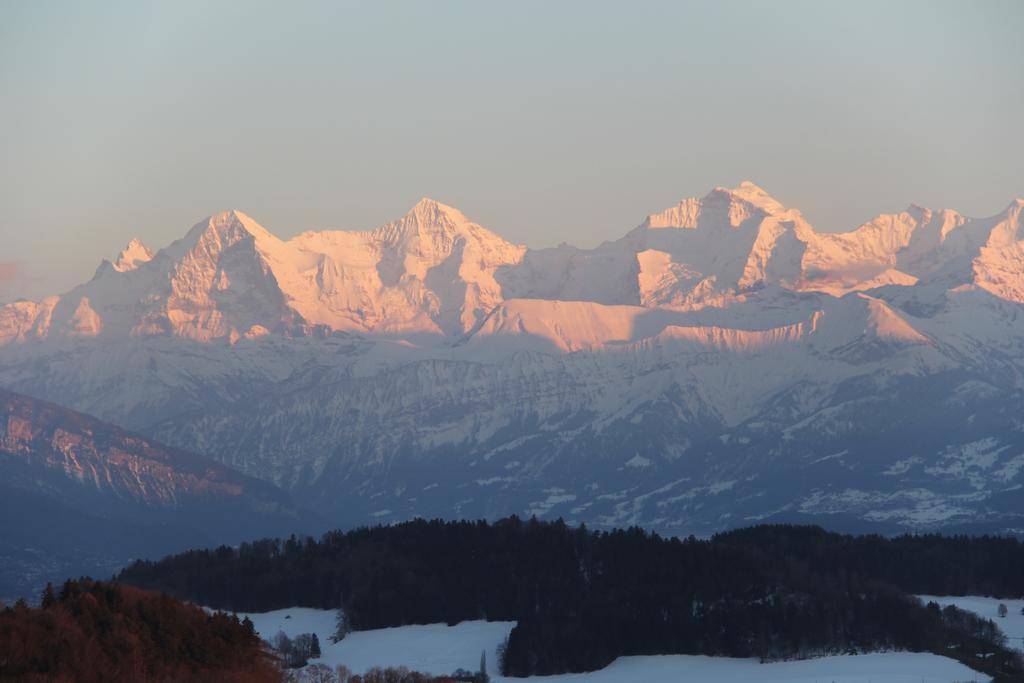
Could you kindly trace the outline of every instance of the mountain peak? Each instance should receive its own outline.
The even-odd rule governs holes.
[[[712,200],[716,198],[726,198],[732,201],[738,200],[751,205],[768,213],[782,213],[788,209],[770,195],[763,188],[748,180],[744,180],[735,188],[715,187],[705,198],[705,200]]]
[[[767,195],[767,192],[762,188],[752,181],[748,180],[744,180],[735,188],[733,188],[733,192],[742,193],[752,193],[756,194]]]
[[[402,218],[376,229],[376,233],[382,236],[385,241],[404,240],[417,235],[434,235],[464,233],[466,226],[472,225],[471,221],[457,209],[425,196],[411,208]]]
[[[232,241],[242,238],[247,234],[261,241],[269,240],[277,241],[276,237],[251,217],[238,209],[232,209],[213,214],[192,228],[196,236],[215,234],[222,238],[230,236]]]
[[[728,215],[728,223],[734,227],[751,214],[752,209],[770,215],[784,214],[789,210],[752,181],[743,181],[736,188],[716,187],[701,199],[693,198],[681,200],[677,205],[660,212],[650,214],[641,226],[643,228],[697,228],[700,213],[709,210],[716,215],[723,211]]]
[[[231,209],[225,211],[219,212],[212,215],[208,219],[211,224],[219,225],[232,223],[236,222],[244,225],[249,224],[257,225],[262,228],[255,220],[245,213],[237,209]]]
[[[412,210],[415,210],[420,208],[437,209],[443,208],[450,209],[452,208],[430,197],[424,196],[415,204]]]
[[[422,197],[406,215],[402,220],[413,219],[421,226],[432,225],[455,225],[470,222],[459,210],[428,197]]]
[[[134,270],[143,264],[151,260],[154,253],[137,238],[133,238],[120,253],[112,265],[113,269],[119,272],[125,272]]]

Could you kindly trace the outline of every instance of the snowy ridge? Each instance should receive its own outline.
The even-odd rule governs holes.
[[[0,344],[56,337],[174,336],[203,341],[280,334],[291,336],[341,331],[392,336],[425,335],[451,339],[470,331],[502,304],[520,299],[576,301],[685,310],[728,306],[767,285],[795,292],[818,292],[836,296],[888,286],[909,287],[938,280],[951,286],[973,285],[1008,301],[1024,302],[1021,235],[1021,200],[990,219],[968,219],[956,213],[911,207],[901,214],[881,216],[846,234],[818,234],[796,210],[787,209],[751,182],[733,189],[717,188],[702,199],[689,199],[648,219],[621,239],[587,251],[571,248],[531,251],[503,240],[450,207],[425,198],[400,219],[369,232],[307,232],[284,242],[238,210],[214,215],[156,254],[134,239],[113,262],[103,262],[95,278],[50,303],[10,304],[0,309]],[[548,326],[558,325],[575,342],[562,344],[563,351],[594,344],[617,322],[597,323],[593,339],[558,318],[562,309],[550,311]]]

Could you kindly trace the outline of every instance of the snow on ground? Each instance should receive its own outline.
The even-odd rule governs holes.
[[[925,603],[933,601],[944,607],[951,604],[957,607],[974,613],[984,618],[993,620],[1007,638],[1009,646],[1018,650],[1024,651],[1024,615],[1022,611],[1024,607],[1024,599],[1003,599],[978,596],[936,596],[921,595],[916,596]],[[1005,618],[1000,618],[997,612],[999,604],[1005,604],[1009,612]]]
[[[537,683],[610,683],[628,681],[639,681],[655,683],[683,681],[704,681],[722,683],[942,683],[992,680],[951,659],[929,654],[896,652],[848,656],[836,656],[807,660],[761,664],[755,659],[740,659],[682,655],[621,657],[604,669],[593,673],[530,678]],[[506,681],[514,681],[523,679],[498,679]]]
[[[497,647],[506,637],[515,622],[464,622],[451,627],[441,624],[409,626],[351,633],[340,643],[332,644],[330,638],[334,631],[335,611],[304,608],[289,608],[266,613],[239,614],[239,618],[249,616],[262,638],[271,638],[280,630],[293,637],[301,633],[317,633],[324,655],[317,661],[333,667],[343,663],[354,672],[361,673],[375,666],[404,666],[410,669],[437,675],[450,673],[459,668],[478,670],[481,651],[486,651],[488,670],[495,682],[532,681],[536,683],[616,683],[634,681],[653,683],[684,681],[713,681],[727,683],[941,683],[991,680],[952,659],[924,653],[880,653],[852,656],[834,656],[808,660],[760,664],[757,660],[675,655],[619,658],[605,669],[591,673],[517,679],[497,676]],[[994,616],[998,601],[994,601],[991,611]]]
[[[358,674],[376,666],[389,667],[405,666],[410,669],[437,675],[448,674],[460,668],[476,671],[479,667],[481,653],[486,652],[488,671],[495,676],[497,672],[497,648],[505,639],[516,622],[466,621],[451,627],[444,624],[418,625],[349,633],[340,643],[333,644],[330,639],[335,630],[335,611],[306,608],[290,608],[264,613],[238,613],[239,618],[250,617],[260,638],[269,639],[281,631],[290,637],[303,633],[317,633],[323,656],[317,661],[332,666],[343,664]]]
[[[239,620],[248,615],[253,623],[256,631],[263,640],[271,640],[279,631],[283,631],[290,639],[302,633],[315,633],[320,641],[322,648],[330,643],[330,637],[334,634],[336,625],[336,612],[332,610],[326,610],[310,608],[294,607],[263,613],[238,613]]]

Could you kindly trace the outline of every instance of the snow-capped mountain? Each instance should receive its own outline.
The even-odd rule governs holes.
[[[155,254],[136,241],[88,282],[61,296],[0,307],[0,384],[100,416],[280,484],[341,522],[384,521],[418,515],[538,514],[602,524],[644,523],[669,531],[701,531],[774,518],[818,518],[891,528],[979,525],[1002,529],[1024,529],[1024,423],[1021,418],[1024,357],[1024,200],[990,218],[912,207],[841,234],[822,233],[750,182],[653,213],[620,239],[596,247],[532,250],[506,242],[452,208],[425,198],[401,219],[367,232],[306,232],[285,242],[237,210],[213,216]]]
[[[500,267],[519,262],[525,249],[506,242],[467,219],[456,210],[425,198],[401,219],[370,232],[312,231],[282,242],[241,211],[229,211],[211,217],[193,227],[185,237],[154,254],[134,239],[113,263],[104,261],[93,279],[65,295],[35,303],[21,302],[5,307],[0,325],[0,341],[22,341],[60,337],[94,337],[109,338],[169,336],[205,342],[277,334],[293,336],[328,331],[347,331],[380,334],[423,333],[446,335],[465,333],[503,299],[494,275]]]

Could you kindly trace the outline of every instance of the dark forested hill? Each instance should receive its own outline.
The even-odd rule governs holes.
[[[328,533],[319,540],[293,537],[185,553],[156,562],[139,562],[120,573],[120,582],[160,590],[213,607],[257,612],[294,605],[344,609],[355,629],[474,619],[517,620],[507,645],[504,668],[512,676],[597,669],[624,655],[682,653],[777,658],[831,652],[899,648],[953,655],[973,667],[1010,680],[1024,672],[1020,659],[1006,648],[993,623],[956,610],[921,605],[911,593],[1024,595],[1024,545],[1015,540],[991,537],[910,536],[893,539],[837,535],[816,527],[760,526],[707,538],[666,539],[639,529],[605,532],[510,518],[495,523],[418,521],[393,526]]]
[[[277,668],[262,649],[251,623],[241,623],[235,618],[221,613],[211,614],[166,595],[157,595],[123,585],[86,580],[66,582],[59,591],[46,590],[40,608],[31,608],[22,602],[0,610],[0,679],[9,680],[98,682],[113,681],[208,681],[250,683],[280,680]]]

